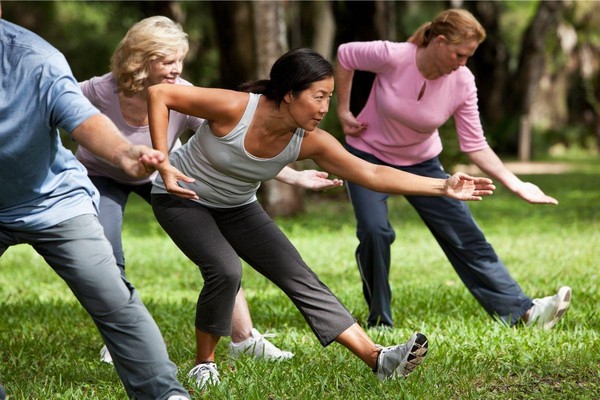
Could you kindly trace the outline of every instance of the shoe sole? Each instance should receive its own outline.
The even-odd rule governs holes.
[[[557,294],[558,299],[557,304],[557,308],[555,312],[554,318],[544,324],[543,328],[546,330],[553,328],[556,324],[564,315],[568,309],[570,305],[571,297],[571,288],[566,286],[560,288]]]
[[[400,376],[406,377],[413,372],[416,367],[421,364],[428,352],[428,341],[425,335],[419,333],[415,333],[406,345],[411,348],[410,350],[402,361],[398,366],[396,370]]]

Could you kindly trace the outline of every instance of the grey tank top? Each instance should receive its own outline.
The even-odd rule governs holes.
[[[248,105],[241,119],[233,130],[223,137],[215,137],[206,120],[201,124],[189,141],[170,155],[170,163],[184,174],[196,180],[191,184],[180,182],[181,187],[193,190],[199,197],[198,203],[215,208],[228,208],[240,206],[256,201],[256,193],[262,181],[274,178],[284,167],[297,159],[304,134],[304,129],[297,128],[288,144],[281,153],[271,158],[258,158],[248,153],[244,147],[245,137],[262,95],[250,93]],[[160,174],[154,182],[152,193],[162,194],[167,193]]]

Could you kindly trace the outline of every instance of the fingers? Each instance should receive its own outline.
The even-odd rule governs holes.
[[[542,198],[538,198],[530,199],[526,200],[531,204],[544,204],[557,205],[559,204],[558,200],[549,196],[545,196]]]
[[[323,179],[323,180],[317,183],[315,183],[315,185],[313,189],[318,191],[322,191],[330,189],[334,187],[338,187],[343,186],[343,181],[338,179],[328,180],[330,179]]]
[[[496,189],[495,185],[494,185],[491,183],[486,183],[484,184],[475,184],[475,190],[489,191],[492,192]]]
[[[558,200],[550,196],[547,196],[539,187],[532,183],[528,182],[524,182],[516,191],[517,196],[518,195],[526,201],[531,204],[547,204],[556,205],[558,204]]]
[[[356,126],[348,127],[344,129],[344,133],[349,136],[358,136],[364,132],[366,128],[366,127],[362,125],[358,125]]]
[[[166,188],[169,193],[176,196],[186,199],[197,199],[199,198],[195,192],[189,189],[184,188],[176,184],[175,185],[169,184],[171,185],[165,185]]]
[[[474,190],[472,195],[478,197],[481,201],[481,196],[486,196],[491,195],[494,193],[493,190]]]
[[[324,171],[311,170],[306,172],[310,172],[312,171],[314,173],[315,177],[320,178],[326,179],[328,177],[328,173]]]
[[[341,121],[342,125],[342,129],[345,135],[352,136],[357,136],[364,132],[367,128],[367,124],[362,123],[358,122],[352,115],[352,118]]]
[[[168,167],[160,171],[166,189],[170,194],[186,199],[199,199],[198,195],[192,190],[180,186],[179,182],[188,183],[192,183],[196,180],[194,178],[186,176],[173,166],[168,166]]]
[[[184,189],[179,187],[179,189],[175,189],[173,190],[167,189],[169,193],[176,196],[181,198],[193,200],[197,200],[199,199],[198,195],[194,192],[190,190]]]

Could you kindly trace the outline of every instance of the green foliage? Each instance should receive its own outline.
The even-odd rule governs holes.
[[[183,77],[197,85],[206,86],[220,86],[220,56],[217,44],[217,26],[212,13],[212,1],[200,1],[147,2],[141,1],[116,2],[111,1],[4,1],[3,6],[3,18],[18,23],[38,33],[62,51],[69,61],[77,79],[82,80],[107,72],[111,53],[130,26],[144,17],[161,13],[174,17],[181,22],[190,39],[190,51],[186,60]],[[573,71],[573,77],[564,96],[558,93],[554,102],[556,107],[561,107],[560,114],[570,115],[570,120],[560,122],[559,130],[578,133],[560,138],[553,132],[544,133],[548,126],[538,126],[534,144],[541,143],[534,151],[536,154],[566,140],[574,140],[566,146],[581,146],[598,145],[593,139],[600,110],[598,99],[600,83],[591,61],[588,67],[580,67],[582,72]],[[511,1],[498,2],[501,41],[507,45],[510,71],[515,71],[521,49],[523,34],[540,4],[539,0],[527,1]],[[598,2],[571,2],[566,9],[562,27],[573,28],[578,37],[578,45],[593,60],[597,58],[600,39],[597,28],[600,14]],[[452,5],[444,1],[412,2],[395,2],[397,40],[405,40],[424,22],[430,20],[439,12]],[[518,115],[504,115],[504,120],[486,127],[488,139],[498,153],[516,155],[517,149]],[[313,8],[306,2],[301,4],[302,18],[292,13],[288,23],[295,39],[295,46],[310,45],[313,31],[311,13]],[[546,62],[551,77],[571,66],[561,48],[561,40],[558,35],[551,35],[546,44],[547,57]],[[333,106],[329,115],[322,126],[340,139],[344,138]],[[446,153],[442,156],[450,161],[463,158],[454,144],[454,139],[449,137],[452,142],[445,140]],[[360,8],[351,2],[334,2],[334,11],[348,13]],[[485,93],[481,92],[479,97],[485,100]],[[337,26],[338,33],[346,27]],[[560,102],[563,96],[569,101]]]
[[[336,343],[323,349],[285,294],[245,264],[243,283],[255,325],[260,331],[278,333],[273,342],[297,354],[293,359],[276,364],[245,359],[235,361],[227,359],[227,338],[216,348],[223,385],[201,392],[192,390],[192,399],[424,399],[578,399],[591,400],[600,398],[600,317],[597,310],[600,292],[597,259],[600,242],[600,162],[594,158],[571,163],[574,169],[562,175],[537,175],[523,176],[560,200],[559,206],[536,206],[527,204],[500,187],[494,196],[470,205],[477,221],[524,291],[535,298],[551,294],[562,284],[573,286],[573,305],[562,322],[552,331],[505,327],[491,320],[465,288],[420,219],[401,196],[390,199],[390,217],[397,233],[390,276],[393,293],[393,309],[397,327],[389,331],[369,330],[375,341],[384,345],[405,341],[413,331],[421,330],[430,338],[430,354],[423,365],[405,381],[379,382],[357,358]],[[99,362],[100,336],[69,290],[37,254],[28,246],[11,247],[0,260],[0,381],[6,386],[11,400],[32,399],[123,399],[126,395],[113,368]],[[133,195],[126,211],[124,237],[129,276],[161,328],[173,361],[180,367],[179,378],[191,389],[184,376],[193,365],[194,351],[193,321],[197,296],[202,284],[198,270],[174,245],[154,220],[149,206]],[[362,324],[368,315],[354,258],[356,242],[352,209],[342,191],[334,201],[324,193],[311,193],[306,215],[277,220],[309,264]]]
[[[433,20],[438,13],[448,8],[446,2],[434,1],[428,1],[424,2],[398,2],[398,20],[397,27],[399,34],[398,40],[403,41],[407,40],[423,23]]]
[[[54,2],[55,14],[53,37],[48,40],[61,50],[71,65],[75,76],[78,80],[84,80],[96,75],[101,75],[109,71],[109,60],[116,46],[131,25],[143,18],[141,12],[134,7],[118,2],[94,2],[67,1],[63,2]]]
[[[500,3],[505,11],[501,14],[500,23],[504,40],[510,53],[510,59],[511,61],[510,68],[515,69],[521,51],[522,37],[525,30],[535,14],[539,1],[504,1]]]

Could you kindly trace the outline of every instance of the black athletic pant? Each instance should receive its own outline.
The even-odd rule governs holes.
[[[204,285],[198,299],[196,315],[196,328],[213,335],[226,336],[231,335],[231,320],[236,295],[240,287],[242,272],[241,258],[284,291],[293,302],[306,320],[322,345],[326,346],[355,322],[349,312],[305,263],[293,245],[257,202],[235,208],[210,208],[193,201],[174,196],[152,194],[152,204],[157,220],[179,248],[199,267],[204,280]]]

